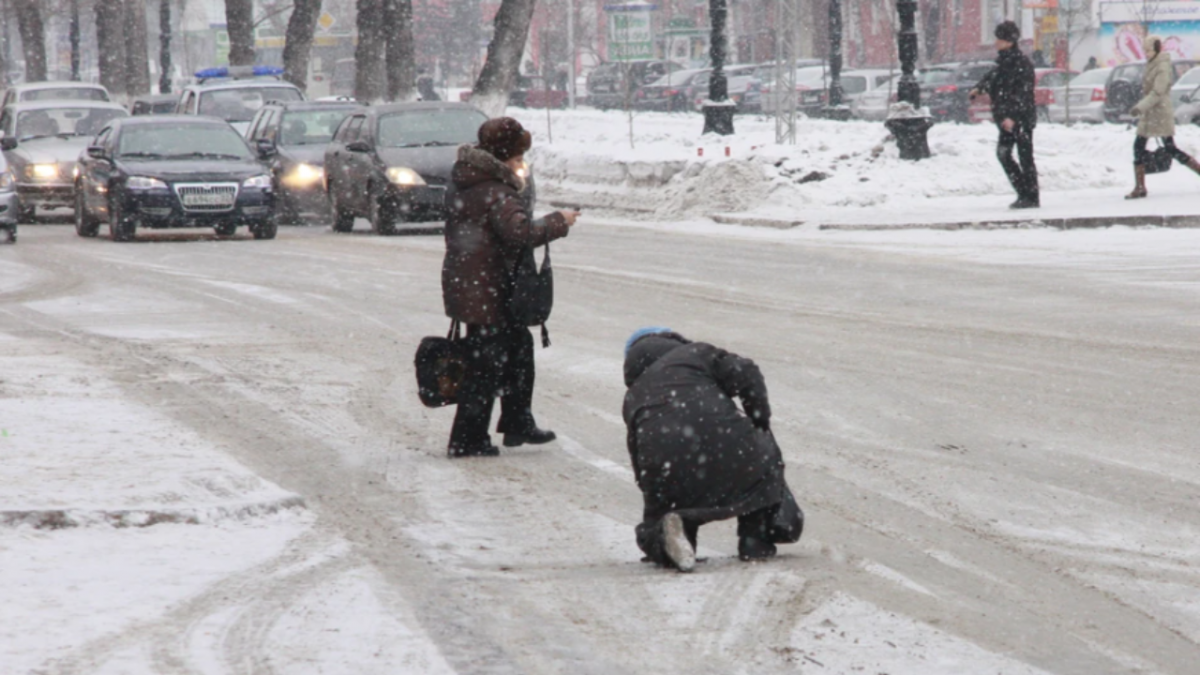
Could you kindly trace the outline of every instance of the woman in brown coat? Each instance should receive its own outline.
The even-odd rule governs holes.
[[[524,155],[531,146],[531,134],[510,117],[487,120],[478,131],[479,144],[460,146],[447,199],[450,210],[445,229],[446,250],[442,275],[443,296],[446,315],[466,325],[469,359],[448,447],[450,457],[496,455],[500,452],[491,442],[488,430],[495,397],[499,392],[502,400],[498,432],[504,433],[504,446],[545,443],[555,439],[555,433],[537,428],[531,409],[534,374],[533,339],[527,327],[511,320],[508,307],[512,273],[525,250],[566,236],[579,213],[557,211],[541,219],[533,219],[524,200]]]
[[[1130,111],[1131,115],[1139,118],[1134,148],[1136,186],[1126,199],[1137,199],[1146,197],[1148,193],[1145,186],[1146,164],[1148,160],[1147,142],[1150,137],[1160,138],[1163,145],[1174,159],[1200,174],[1200,163],[1177,147],[1173,140],[1175,128],[1173,105],[1170,96],[1170,90],[1174,80],[1170,55],[1162,50],[1162,39],[1156,36],[1147,36],[1143,42],[1148,59],[1142,82],[1142,98]]]

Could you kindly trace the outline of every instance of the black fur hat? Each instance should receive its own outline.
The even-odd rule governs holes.
[[[1014,21],[1004,21],[997,26],[995,30],[995,38],[1014,43],[1018,42],[1020,38],[1020,28]]]

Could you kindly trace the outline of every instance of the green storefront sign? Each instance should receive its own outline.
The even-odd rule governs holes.
[[[606,7],[608,13],[608,60],[616,62],[648,61],[654,59],[654,51],[651,9],[654,5],[617,5]]]

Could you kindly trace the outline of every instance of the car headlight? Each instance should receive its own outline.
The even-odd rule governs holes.
[[[245,179],[242,184],[244,188],[268,190],[271,188],[271,176],[266,174],[262,174]]]
[[[522,179],[527,180],[531,173],[531,169],[530,165],[526,162],[522,162],[520,166],[515,170],[516,175]]]
[[[58,166],[54,164],[31,164],[26,166],[26,173],[27,177],[37,180],[52,180],[58,178],[59,174]]]
[[[15,185],[15,181],[11,171],[6,170],[0,173],[0,192],[9,192],[13,190]]]
[[[165,189],[169,186],[163,181],[155,178],[143,176],[130,176],[126,181],[126,187],[132,189]]]
[[[294,167],[291,171],[287,173],[283,179],[283,183],[289,187],[304,187],[312,185],[323,180],[324,176],[323,168],[315,166],[305,163],[301,163]]]
[[[404,186],[421,186],[427,184],[424,180],[418,173],[411,169],[403,167],[392,167],[387,169],[387,177],[389,181],[397,185]]]

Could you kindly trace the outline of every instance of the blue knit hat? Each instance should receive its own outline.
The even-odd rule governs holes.
[[[626,356],[628,356],[629,350],[636,341],[643,337],[655,334],[673,332],[670,328],[658,326],[645,327],[635,330],[626,342],[624,351]]]

